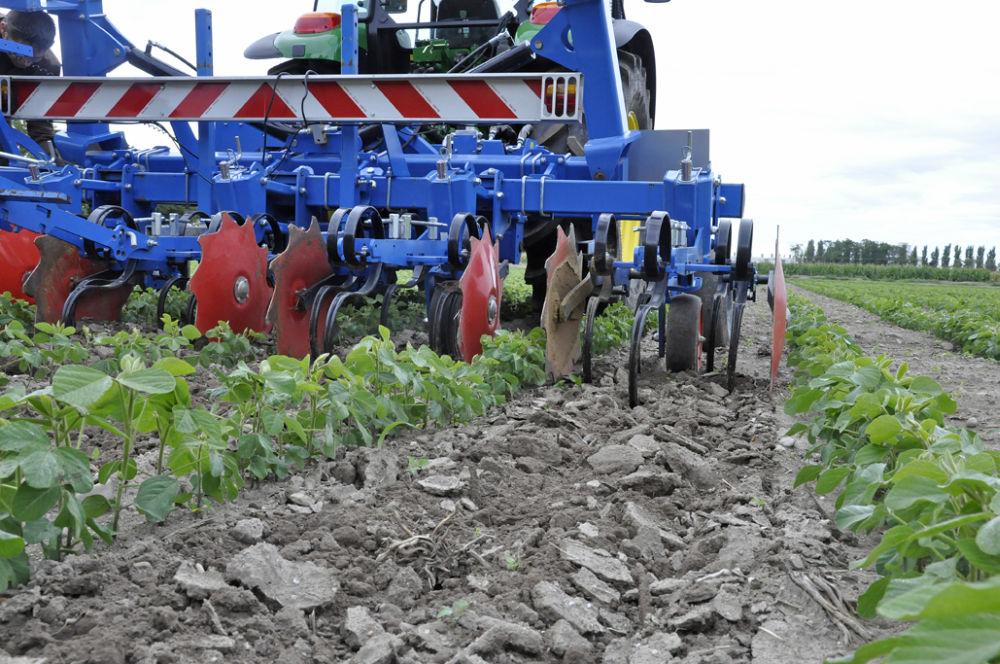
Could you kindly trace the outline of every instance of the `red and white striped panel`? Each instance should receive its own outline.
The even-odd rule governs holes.
[[[581,106],[576,100],[582,89],[579,74],[538,75],[502,74],[477,76],[470,75],[364,76],[330,76],[247,78],[64,78],[6,77],[8,94],[4,100],[3,113],[16,119],[39,119],[97,121],[281,121],[371,121],[397,123],[524,123],[555,119],[563,121],[578,120]]]

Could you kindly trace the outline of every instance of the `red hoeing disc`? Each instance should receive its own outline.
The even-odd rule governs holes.
[[[488,227],[485,227],[482,239],[471,237],[470,242],[470,256],[468,265],[459,281],[463,297],[459,320],[459,349],[464,360],[469,362],[482,351],[481,336],[492,335],[500,328],[500,308],[502,292],[502,282],[499,271],[499,248],[492,241]]]
[[[787,321],[787,293],[780,253],[776,239],[775,256],[773,294],[771,372],[770,388],[773,389],[776,381],[785,344]]]
[[[265,318],[274,331],[277,353],[300,358],[310,354],[310,308],[299,308],[297,294],[302,290],[310,287],[331,274],[325,243],[317,220],[313,218],[310,228],[305,230],[293,225],[289,227],[289,242],[287,248],[270,263],[276,286]],[[317,333],[321,339],[325,329],[325,311],[320,315]],[[328,308],[330,298],[326,298]]]
[[[229,215],[224,214],[218,231],[200,236],[199,241],[202,251],[201,261],[190,282],[190,290],[197,300],[195,325],[204,334],[226,320],[235,332],[267,330],[266,311],[273,292],[267,281],[267,249],[257,245],[254,229],[251,224],[238,225]]]
[[[18,232],[0,231],[0,293],[9,291],[14,297],[31,302],[34,300],[23,291],[24,278],[39,264],[39,253],[34,240],[40,236],[25,229]]]
[[[108,270],[110,266],[109,262],[82,256],[79,249],[73,245],[53,237],[42,234],[34,240],[39,256],[39,263],[24,283],[24,292],[35,299],[36,307],[36,321],[54,323],[61,320],[64,305],[70,294],[83,279]],[[136,284],[131,283],[115,289],[93,291],[78,298],[74,314],[75,320],[117,321],[120,317],[121,310]]]

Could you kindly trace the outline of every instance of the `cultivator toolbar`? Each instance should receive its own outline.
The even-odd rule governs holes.
[[[698,369],[706,346],[708,367],[712,368],[716,343],[728,338],[730,384],[734,373],[743,304],[754,296],[756,272],[751,262],[752,221],[739,220],[734,252],[730,220],[743,214],[743,185],[724,184],[709,168],[707,131],[630,131],[639,113],[651,117],[655,79],[635,78],[654,69],[651,38],[642,27],[610,15],[602,0],[566,0],[531,37],[464,72],[439,75],[357,74],[359,19],[356,5],[344,5],[337,24],[341,39],[340,74],[223,78],[212,76],[211,14],[196,12],[198,77],[188,77],[130,44],[109,22],[97,0],[6,1],[0,5],[22,10],[44,9],[59,18],[66,78],[0,77],[0,147],[11,164],[0,169],[0,288],[35,300],[40,320],[116,319],[135,285],[160,288],[160,312],[172,287],[189,290],[188,317],[204,332],[227,320],[235,330],[273,331],[279,353],[301,356],[332,350],[343,305],[382,296],[382,321],[387,323],[390,300],[402,288],[421,288],[426,298],[430,342],[435,349],[469,360],[481,351],[481,337],[499,329],[502,283],[508,267],[527,254],[529,277],[544,263],[544,278],[535,281],[548,340],[548,370],[554,380],[573,372],[582,356],[585,379],[591,379],[594,318],[610,301],[627,298],[637,309],[630,360],[630,401],[637,404],[641,341],[649,313],[659,311],[659,355],[671,369]],[[114,122],[153,122],[170,133],[176,148],[135,149],[107,125]],[[13,125],[14,120],[65,120],[69,127],[54,141],[67,165],[60,165]],[[126,60],[151,74],[146,78],[106,78],[106,74]],[[638,86],[649,108],[623,95],[623,86]],[[413,276],[399,284],[402,269]]]

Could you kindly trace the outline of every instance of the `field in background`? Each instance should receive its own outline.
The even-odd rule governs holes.
[[[827,278],[800,278],[793,279],[793,283],[807,290],[853,304],[867,310],[885,320],[906,328],[929,332],[940,338],[950,341],[963,352],[1000,361],[1000,285],[977,283],[937,283],[925,282],[852,280]]]
[[[918,280],[964,282],[989,282],[1000,283],[1000,272],[974,268],[943,268],[927,266],[901,265],[885,265],[830,263],[789,263],[782,263],[785,274],[789,276],[801,276],[841,278],[858,278],[872,280]],[[760,270],[765,273],[774,267],[769,263],[758,263]]]

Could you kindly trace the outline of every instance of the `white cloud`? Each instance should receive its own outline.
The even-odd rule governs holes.
[[[775,225],[781,225],[784,246],[814,238],[864,238],[921,244],[1000,244],[1000,61],[995,35],[1000,9],[995,3],[972,0],[935,1],[925,0],[675,0],[667,5],[627,1],[627,14],[649,27],[657,48],[659,128],[709,127],[712,131],[713,166],[728,180],[747,183],[747,214],[757,219],[756,253],[773,246]],[[205,5],[215,14],[215,62],[218,74],[250,74],[264,71],[263,63],[244,60],[241,52],[255,38],[290,26],[298,15],[312,7],[309,1],[277,3],[260,0],[104,0],[107,15],[137,46],[152,38],[193,57],[194,8]]]

